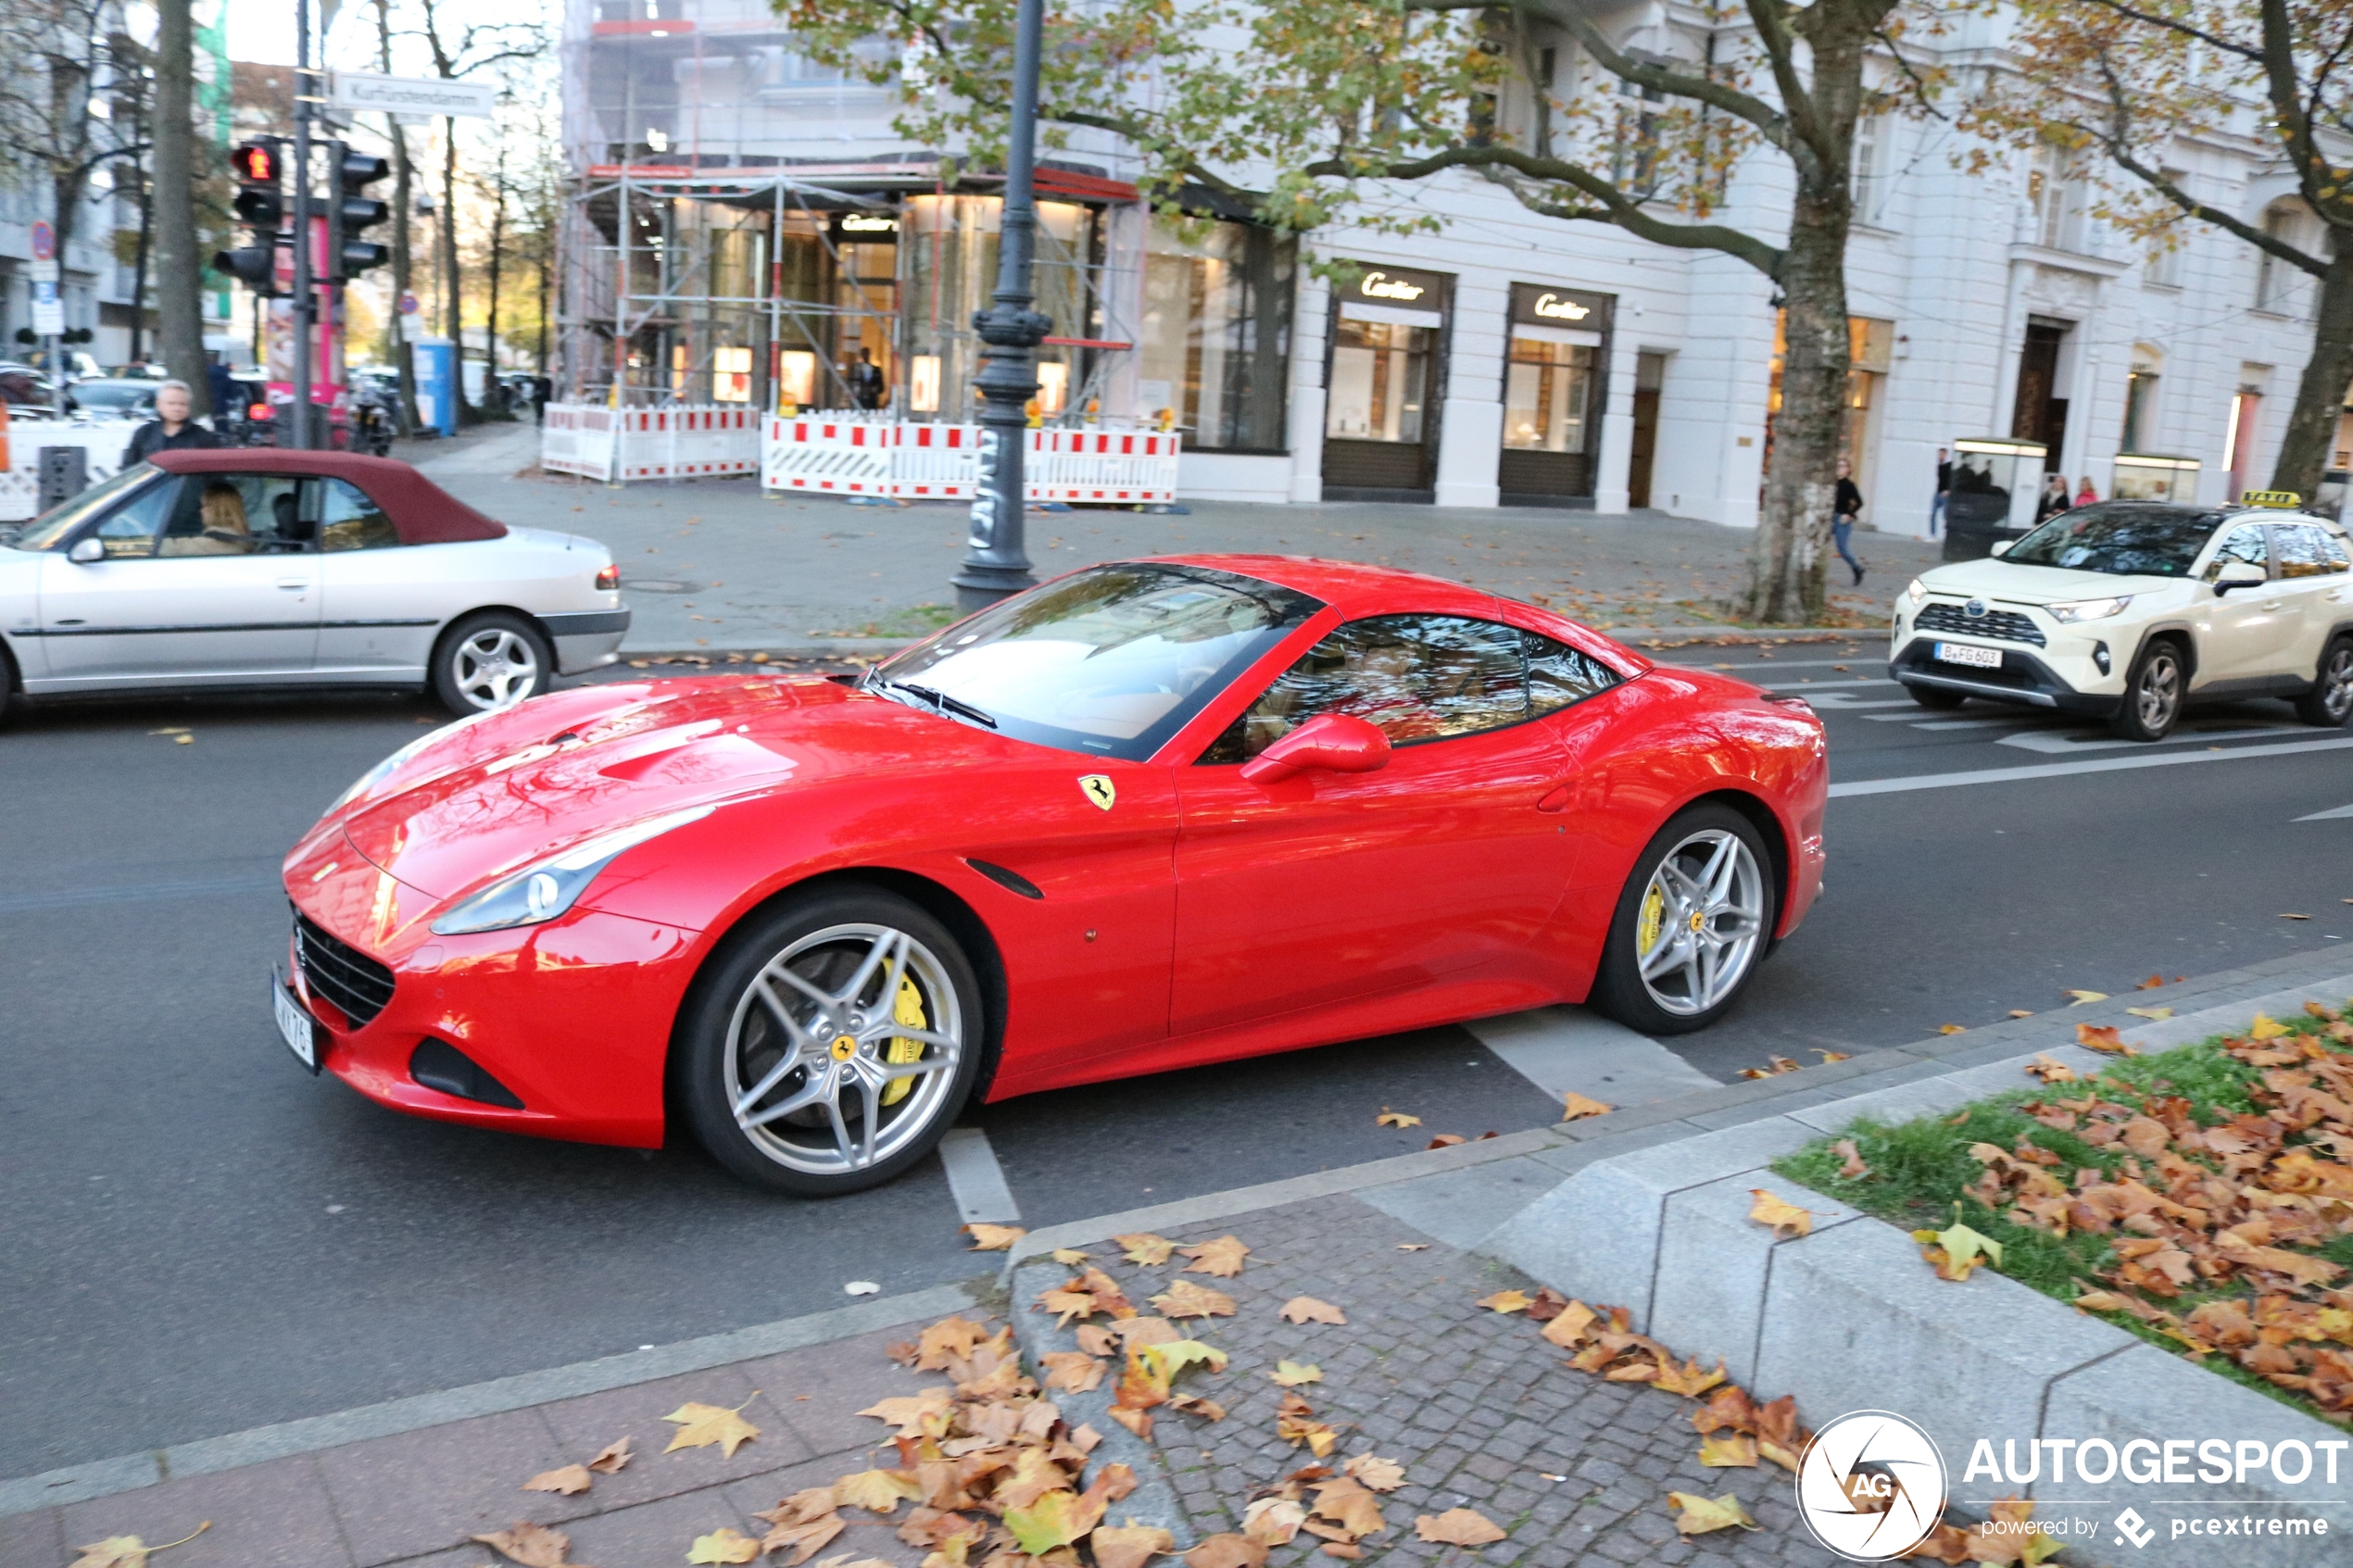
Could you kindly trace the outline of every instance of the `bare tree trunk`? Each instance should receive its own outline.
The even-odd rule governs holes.
[[[1786,306],[1780,409],[1773,421],[1768,476],[1754,551],[1749,611],[1754,620],[1772,623],[1803,623],[1817,620],[1825,607],[1825,558],[1830,546],[1836,469],[1851,353],[1843,264],[1849,203],[1843,182],[1828,192],[1809,191],[1802,182],[1780,278]]]
[[[2319,295],[2311,354],[2307,362],[2273,473],[2272,488],[2296,492],[2309,500],[2316,495],[2328,467],[2342,410],[2353,383],[2353,233],[2334,226],[2329,230],[2330,263],[2317,284]]]
[[[195,183],[193,105],[193,42],[189,0],[158,0],[159,25],[155,109],[152,119],[154,144],[153,199],[157,286],[157,340],[162,363],[191,386],[193,409],[198,415],[212,413],[203,344],[200,285],[204,264],[198,257],[194,205]]]
[[[465,356],[462,335],[462,290],[458,248],[456,195],[458,159],[454,117],[447,117],[442,180],[443,192],[438,233],[446,317],[446,332],[452,344],[453,393],[461,426],[477,419],[477,412],[467,397],[462,371]]]
[[[147,357],[147,288],[154,237],[154,185],[143,162],[135,166],[140,182],[138,206],[140,221],[134,257],[134,276],[129,361],[134,364],[144,363]]]

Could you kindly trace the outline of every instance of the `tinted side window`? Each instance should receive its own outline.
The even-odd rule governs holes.
[[[1313,716],[1335,712],[1364,718],[1382,730],[1395,746],[1452,737],[1520,722],[1530,715],[1520,632],[1515,628],[1457,617],[1411,615],[1370,618],[1348,623],[1327,636],[1281,676],[1203,755],[1202,762],[1241,762]]]
[[[1555,711],[1619,683],[1623,678],[1617,671],[1572,647],[1533,633],[1523,633],[1531,715],[1541,715]]]
[[[327,552],[398,546],[402,542],[391,521],[371,499],[347,481],[328,478],[324,483],[320,531],[321,548]]]
[[[2209,562],[2205,573],[2205,580],[2210,582],[2217,580],[2223,565],[2232,561],[2243,561],[2270,571],[2263,529],[2260,524],[2246,524],[2233,529],[2226,537]]]
[[[2311,525],[2275,525],[2272,541],[2278,564],[2278,575],[2286,579],[2336,574],[2347,570],[2341,552],[2334,548],[2334,541],[2322,529]]]

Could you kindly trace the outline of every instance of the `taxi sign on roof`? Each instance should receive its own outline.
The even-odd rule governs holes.
[[[2240,498],[2241,505],[2252,508],[2299,509],[2302,504],[2302,496],[2296,492],[2246,490],[2243,492]]]

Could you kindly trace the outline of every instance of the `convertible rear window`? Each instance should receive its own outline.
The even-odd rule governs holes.
[[[2112,502],[2086,506],[2059,514],[2023,537],[2001,558],[2010,563],[2056,567],[2119,575],[2185,576],[2224,514],[2164,504]]]
[[[1312,596],[1241,575],[1196,567],[1158,563],[1116,563],[1086,570],[1013,597],[871,670],[862,688],[1037,743],[1072,751],[1140,760],[1152,753],[1269,647],[1323,607]]]

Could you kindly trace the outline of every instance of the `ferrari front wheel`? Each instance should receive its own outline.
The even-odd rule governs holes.
[[[753,1184],[808,1198],[846,1194],[888,1181],[926,1157],[960,1114],[979,1075],[984,1038],[981,994],[969,961],[951,934],[918,905],[881,889],[848,888],[789,899],[738,932],[683,1016],[676,1060],[683,1108],[700,1142],[724,1167]]]
[[[1744,816],[1726,806],[1707,802],[1679,814],[1643,849],[1618,901],[1591,998],[1597,1009],[1644,1035],[1682,1034],[1706,1027],[1728,1010],[1752,976],[1769,942],[1778,914],[1768,853],[1756,829]]]

